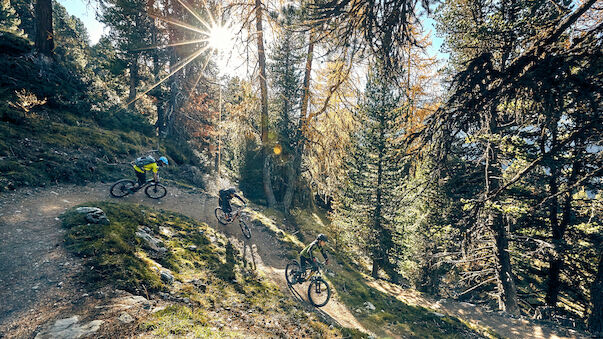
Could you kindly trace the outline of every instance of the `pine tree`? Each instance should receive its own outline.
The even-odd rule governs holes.
[[[369,72],[363,101],[358,112],[358,118],[364,121],[363,127],[354,137],[354,147],[348,162],[349,183],[342,204],[349,217],[366,229],[364,244],[370,255],[372,262],[372,277],[378,277],[381,268],[394,280],[398,279],[397,261],[399,257],[398,246],[401,237],[396,221],[398,210],[400,181],[406,166],[400,155],[401,148],[400,135],[403,131],[401,127],[401,111],[400,104],[402,95],[397,85],[386,79],[380,66],[373,66]]]

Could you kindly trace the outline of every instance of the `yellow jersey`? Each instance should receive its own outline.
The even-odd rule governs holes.
[[[142,166],[142,168],[139,167],[135,165],[133,166],[136,171],[140,173],[144,173],[148,171],[152,171],[153,173],[157,173],[158,171],[158,166],[156,162],[155,162]]]

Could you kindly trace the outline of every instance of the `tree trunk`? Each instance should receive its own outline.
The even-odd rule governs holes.
[[[54,45],[53,23],[52,10],[52,0],[37,0],[35,8],[36,24],[35,46],[38,52],[50,57],[53,55]]]
[[[272,189],[271,176],[271,170],[270,166],[271,162],[271,156],[270,151],[266,146],[263,149],[264,160],[263,169],[263,180],[264,190],[269,206],[276,206],[276,200]]]
[[[499,285],[499,291],[500,299],[499,308],[504,311],[511,314],[519,315],[518,296],[510,258],[507,223],[504,222],[502,213],[491,207],[488,212],[490,227],[494,232],[496,248],[496,256],[498,261],[497,270]],[[496,178],[502,177],[497,155],[497,148],[492,146],[489,140],[487,144],[485,157],[486,161],[485,168],[485,182],[486,186],[485,197],[489,196],[490,191],[496,191],[500,186],[500,180]],[[494,105],[490,114],[489,131],[492,134],[496,134],[498,129],[496,125],[495,115],[496,105]]]
[[[599,262],[596,277],[591,288],[591,309],[589,319],[589,329],[594,337],[598,337],[603,334],[603,250],[599,256]]]
[[[263,39],[262,16],[263,9],[261,0],[255,0],[257,38],[258,52],[258,58],[260,75],[261,105],[261,138],[264,156],[263,177],[263,181],[264,191],[267,199],[268,205],[272,207],[276,205],[276,201],[272,187],[270,168],[270,152],[268,142],[268,109],[266,75],[266,65],[264,44]]]
[[[518,315],[519,313],[518,297],[515,282],[515,278],[513,274],[510,258],[507,226],[503,220],[502,215],[497,212],[492,212],[496,214],[493,217],[493,226],[495,233],[497,256],[499,266],[498,269],[498,278],[502,288],[501,298],[502,304],[500,305],[503,311],[511,314]]]
[[[564,238],[565,233],[571,221],[572,202],[573,200],[571,191],[564,194],[565,197],[561,221],[558,223],[552,223],[553,228],[552,231],[552,241],[554,254],[550,263],[548,283],[547,286],[547,294],[545,298],[547,305],[555,307],[556,306],[560,289],[560,273],[564,264],[563,259],[567,244]],[[576,182],[581,166],[579,162],[575,161],[572,166],[572,170],[567,185],[571,186]],[[552,189],[550,194],[557,194],[558,190],[556,188],[554,193]],[[553,198],[555,204],[557,204],[557,199]]]
[[[130,64],[130,77],[129,86],[128,109],[132,111],[135,109],[135,102],[137,94],[137,89],[139,80],[139,76],[138,53],[133,53],[131,57]]]
[[[375,249],[373,255],[374,256],[373,260],[372,277],[378,278],[378,274],[379,266],[383,267],[387,261],[385,256],[386,252],[383,247],[385,233],[383,229],[382,218],[382,197],[383,175],[384,142],[384,125],[382,120],[381,131],[379,137],[379,148],[377,168],[376,198],[375,202],[374,225],[374,230],[378,237],[375,241]]]
[[[154,89],[153,93],[156,100],[157,121],[156,121],[155,125],[158,135],[161,135],[164,131],[165,120],[164,105],[164,98],[160,85]],[[155,83],[159,82],[160,78],[161,65],[159,61],[159,53],[157,49],[155,49],[152,56],[153,60],[153,76]],[[153,22],[152,31],[152,44],[157,46],[158,42],[158,34],[156,25]]]
[[[285,211],[288,215],[293,198],[295,192],[297,188],[297,184],[301,174],[301,166],[304,149],[305,147],[304,132],[307,127],[308,111],[310,92],[310,83],[313,57],[314,41],[314,31],[310,30],[308,49],[306,61],[305,71],[302,89],[301,111],[296,134],[296,148],[294,152],[294,157],[290,166],[287,170],[288,176],[288,185],[283,200],[283,206]]]

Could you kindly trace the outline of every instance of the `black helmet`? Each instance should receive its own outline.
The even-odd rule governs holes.
[[[326,235],[321,233],[321,235],[320,233],[317,237],[317,240],[328,242],[328,239]]]

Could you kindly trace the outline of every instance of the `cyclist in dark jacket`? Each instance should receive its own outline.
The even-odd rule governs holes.
[[[230,200],[236,197],[238,199],[243,203],[245,204],[246,203],[244,199],[237,194],[236,193],[236,189],[234,188],[230,188],[228,189],[223,189],[219,191],[219,204],[222,209],[227,216],[227,220],[231,218],[232,207],[230,203]]]
[[[325,260],[325,264],[328,264],[329,260],[324,248],[328,240],[325,234],[319,234],[315,240],[304,248],[300,253],[300,258],[301,274],[305,273],[308,264],[310,264],[313,271],[318,271],[318,265],[317,260],[315,254],[316,251],[320,251],[322,255]]]

